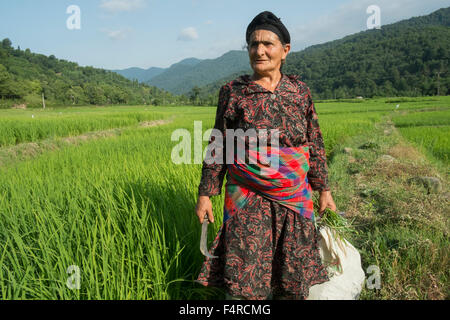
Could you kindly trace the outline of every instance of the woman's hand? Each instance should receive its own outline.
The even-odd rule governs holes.
[[[333,199],[331,195],[331,191],[320,191],[319,204],[320,206],[319,211],[319,215],[321,218],[324,212],[327,207],[334,211],[336,211],[336,206]]]
[[[196,207],[196,213],[199,219],[200,223],[203,223],[204,217],[206,212],[208,214],[208,218],[209,222],[214,223],[214,218],[212,208],[212,204],[210,199],[209,196],[199,196],[198,199]]]

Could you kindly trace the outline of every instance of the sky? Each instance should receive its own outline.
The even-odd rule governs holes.
[[[28,48],[34,52],[76,62],[82,66],[90,66],[107,69],[123,69],[131,67],[139,67],[145,69],[152,67],[167,67],[186,58],[213,59],[221,56],[230,50],[242,50],[245,43],[245,31],[251,20],[259,13],[267,10],[273,12],[285,24],[291,35],[291,51],[299,51],[311,45],[339,39],[347,35],[367,30],[367,21],[373,13],[367,13],[367,8],[373,4],[379,7],[381,27],[402,20],[429,14],[436,10],[450,6],[450,0],[317,0],[313,1],[295,0],[208,0],[17,0],[11,1],[1,0],[0,5],[0,39],[9,38],[16,49],[19,45],[22,50]]]

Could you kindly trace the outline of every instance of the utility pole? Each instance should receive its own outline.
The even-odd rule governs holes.
[[[441,71],[436,72],[437,74],[437,94],[439,97],[440,93],[440,77]]]

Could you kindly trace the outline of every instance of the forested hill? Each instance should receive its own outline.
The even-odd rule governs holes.
[[[283,69],[283,73],[300,75],[302,79],[310,87],[314,97],[319,99],[385,96],[395,96],[446,95],[450,94],[450,8],[444,8],[426,16],[417,17],[384,26],[379,29],[368,30],[333,41],[313,46],[299,52],[291,52]],[[151,80],[150,85],[129,80],[114,72],[91,67],[80,67],[77,63],[33,53],[29,50],[15,49],[9,39],[4,39],[0,44],[0,107],[9,107],[13,104],[25,103],[29,106],[40,106],[43,92],[48,105],[57,105],[154,104],[216,104],[220,86],[241,74],[251,72],[245,51],[232,51],[216,59],[204,60],[192,59],[190,69],[181,76],[180,71],[183,66],[175,65]],[[193,88],[187,95],[178,95],[156,88],[156,83],[177,86],[170,89],[177,93],[186,92]]]
[[[154,77],[148,81],[148,84],[162,88],[176,94],[183,94],[188,92],[195,86],[203,86],[216,81],[225,77],[232,73],[240,71],[249,65],[248,53],[245,51],[232,50],[215,59],[208,59],[202,60],[195,64],[189,65],[178,63],[173,65],[164,72]]]
[[[160,74],[166,70],[167,69],[156,67],[152,67],[146,70],[141,68],[135,67],[130,68],[121,70],[110,70],[112,71],[122,75],[127,78],[131,80],[136,80],[140,82],[146,82],[152,78]]]
[[[438,94],[445,95],[450,94],[450,76],[449,71],[450,49],[450,8],[437,10],[428,16],[416,17],[376,29],[366,31],[327,43],[310,47],[300,52],[291,53],[288,57],[284,72],[299,74],[304,80],[320,98],[337,98],[359,96],[370,97],[374,96],[419,95],[434,95]]]
[[[10,39],[4,39],[0,44],[0,108],[9,107],[14,104],[26,103],[30,107],[37,107],[42,105],[42,93],[44,93],[47,105],[82,105],[91,104],[95,105],[116,104],[148,104],[187,103],[183,101],[184,97],[177,97],[161,89],[129,80],[119,74],[106,70],[90,67],[81,67],[76,63],[58,59],[54,55],[49,56],[33,53],[28,49],[24,50],[13,48]]]
[[[333,41],[309,47],[299,52],[292,52],[288,55],[286,64],[283,68],[283,73],[300,75],[302,79],[310,87],[314,97],[319,99],[385,96],[450,95],[450,72],[449,68],[450,52],[450,8],[444,8],[434,12],[430,15],[412,18],[388,25],[384,25],[379,29],[368,30]],[[199,100],[211,101],[211,89],[217,97],[217,92],[221,85],[240,74],[233,74],[201,88],[195,88],[196,92],[192,91],[191,95],[197,95]],[[248,73],[248,70],[240,73]]]

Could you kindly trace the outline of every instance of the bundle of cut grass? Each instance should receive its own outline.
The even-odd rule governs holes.
[[[349,221],[340,214],[328,208],[326,208],[321,218],[316,218],[316,228],[329,227],[339,239],[343,240],[345,239],[349,240],[352,236],[357,234],[356,230],[353,226],[353,220]]]

